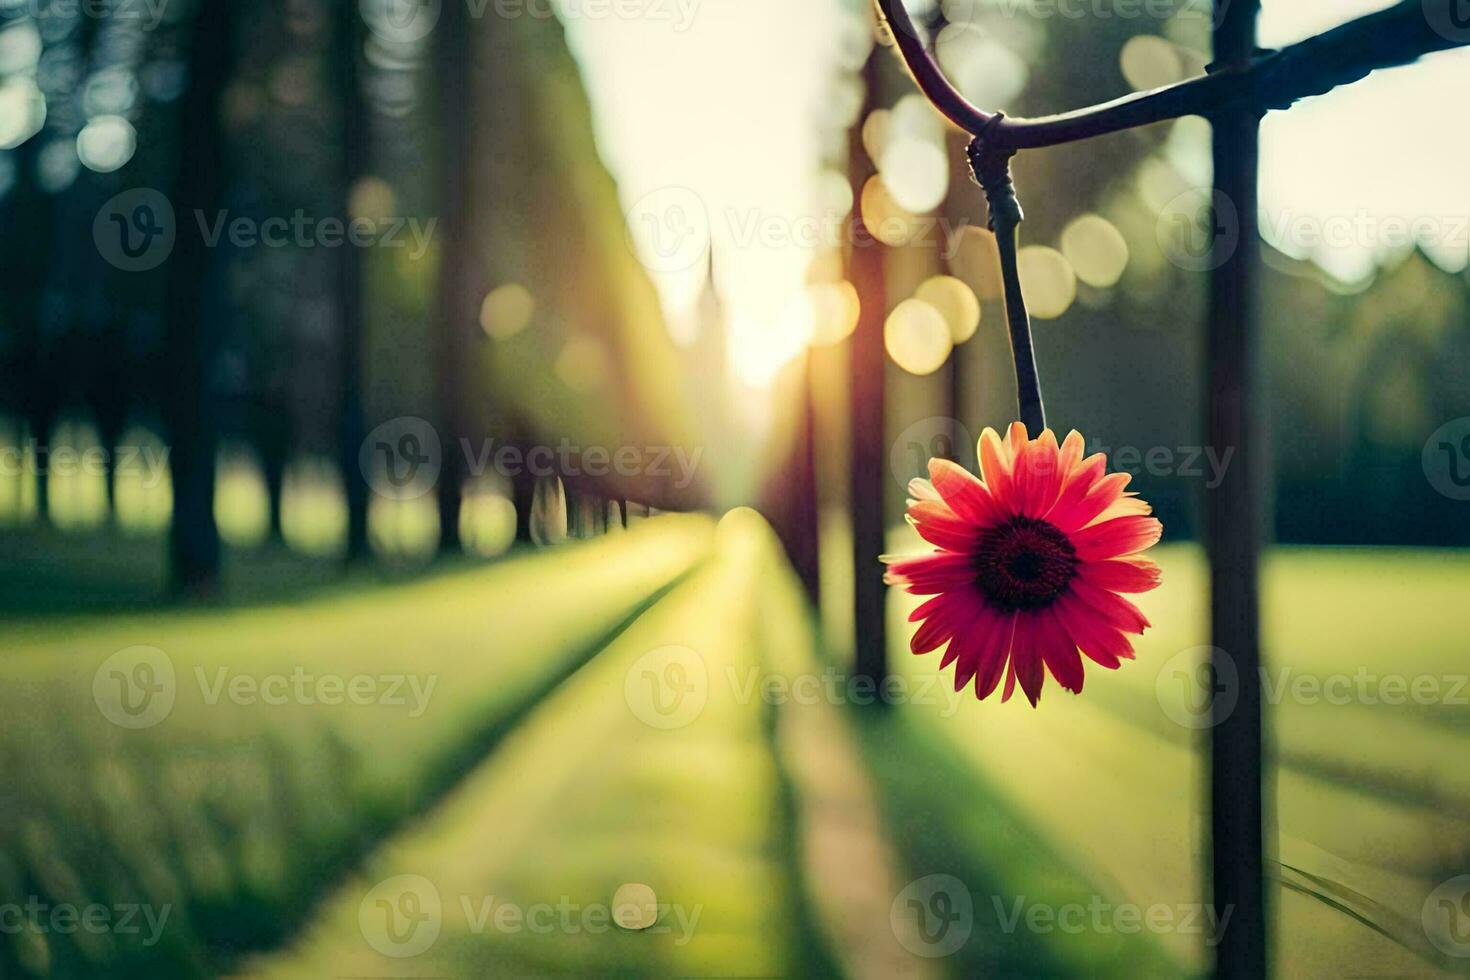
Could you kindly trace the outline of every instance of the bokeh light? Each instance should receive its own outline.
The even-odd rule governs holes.
[[[530,325],[535,313],[535,300],[531,293],[523,286],[514,283],[498,287],[490,292],[483,301],[480,316],[480,325],[487,335],[498,340],[506,340],[522,332]]]
[[[996,238],[989,230],[976,226],[967,225],[952,233],[948,245],[950,270],[966,283],[982,301],[994,301],[1003,296],[1003,284],[1000,276],[999,255]]]
[[[1155,89],[1180,81],[1187,75],[1186,68],[1175,45],[1165,38],[1148,34],[1141,34],[1132,38],[1124,45],[1120,54],[1120,68],[1129,85],[1136,91]]]
[[[556,360],[555,371],[560,380],[574,391],[589,392],[601,387],[608,379],[611,369],[606,351],[602,344],[592,336],[578,335],[569,339]]]
[[[137,147],[137,134],[131,123],[121,116],[107,115],[94,118],[82,129],[77,138],[77,154],[81,161],[88,169],[101,173],[111,173],[123,167],[132,159]]]
[[[950,331],[953,344],[957,346],[966,342],[975,334],[981,321],[982,313],[980,303],[974,292],[964,281],[952,276],[936,276],[925,281],[916,292],[915,298],[927,303],[939,312],[944,319]]]
[[[861,311],[861,303],[856,289],[851,282],[815,283],[809,290],[812,309],[811,343],[818,346],[829,345],[840,342],[852,334],[857,327]]]
[[[17,78],[0,85],[0,150],[15,148],[40,131],[46,120],[47,110],[46,98],[30,78]]]
[[[920,235],[923,229],[922,221],[899,204],[890,191],[882,177],[875,175],[864,184],[861,197],[861,212],[864,225],[873,238],[885,245],[896,247],[907,245]]]
[[[940,368],[948,358],[953,348],[951,331],[942,314],[930,304],[919,299],[909,299],[898,305],[888,318],[885,325],[885,347],[891,359],[902,368],[910,373],[921,376],[931,374]]]
[[[1027,306],[1032,315],[1039,319],[1056,319],[1066,313],[1077,298],[1077,279],[1071,265],[1061,252],[1045,246],[1027,246],[1020,249],[1017,256],[1017,265]]]
[[[1107,288],[1114,286],[1122,276],[1129,262],[1129,249],[1124,236],[1111,222],[1097,214],[1085,214],[1072,221],[1061,234],[1061,250],[1080,281],[1092,287]]]

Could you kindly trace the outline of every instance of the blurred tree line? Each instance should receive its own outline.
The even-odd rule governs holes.
[[[110,450],[147,437],[169,451],[175,585],[183,591],[209,591],[219,568],[215,462],[244,447],[264,475],[271,536],[282,536],[288,475],[303,458],[345,504],[340,549],[352,560],[368,554],[369,510],[395,502],[374,500],[359,462],[364,435],[384,421],[409,415],[431,423],[442,442],[438,546],[458,551],[461,502],[473,476],[518,501],[523,539],[534,488],[525,474],[475,473],[501,445],[689,447],[695,438],[684,407],[672,398],[677,372],[654,292],[624,242],[615,188],[596,154],[588,104],[556,20],[470,15],[464,4],[445,4],[440,22],[425,31],[404,28],[385,4],[299,0],[164,4],[157,22],[129,15],[138,4],[37,3],[0,6],[0,114],[0,205],[5,226],[0,393],[17,445],[33,439],[43,454],[64,424],[83,419]],[[703,490],[654,475],[583,477],[574,465],[566,476],[571,493],[669,507],[698,507]],[[104,238],[119,230],[141,248],[165,209],[132,197],[142,188],[159,192],[172,210],[172,250],[151,268],[120,268]],[[365,218],[386,235],[367,247],[341,246],[341,226]],[[47,467],[36,459],[32,509],[44,521],[51,511]],[[241,219],[260,234],[275,224],[279,246],[232,234]],[[89,158],[87,148],[97,131],[127,145]]]
[[[208,592],[220,564],[218,485],[242,453],[259,465],[268,537],[291,535],[290,496],[330,527],[316,535],[352,561],[393,547],[382,529],[413,527],[449,554],[462,549],[463,505],[483,492],[514,501],[520,539],[531,538],[538,489],[529,477],[474,471],[499,446],[675,447],[716,457],[686,486],[673,474],[563,476],[573,524],[606,525],[609,499],[675,510],[736,501],[709,474],[770,474],[767,508],[811,578],[818,477],[848,472],[851,421],[876,399],[887,408],[881,449],[922,418],[952,418],[969,438],[1014,416],[1008,358],[991,276],[946,260],[943,241],[872,249],[813,275],[853,278],[868,317],[883,316],[936,273],[960,275],[984,304],[985,322],[938,373],[919,378],[867,354],[868,383],[850,385],[845,344],[798,366],[807,401],[777,392],[788,434],[760,452],[728,442],[729,420],[707,410],[718,353],[678,351],[668,337],[656,291],[627,242],[616,186],[599,158],[584,84],[555,19],[472,15],[468,5],[447,2],[427,32],[384,15],[390,5],[306,0],[162,4],[157,20],[122,15],[137,4],[0,4],[0,400],[14,444],[50,445],[82,419],[105,448],[149,443],[169,450],[169,491],[153,501],[155,526],[172,522],[176,586]],[[1424,478],[1419,451],[1437,424],[1470,413],[1466,280],[1416,252],[1394,258],[1371,282],[1344,287],[1304,264],[1271,252],[1266,311],[1278,539],[1291,542],[1470,544],[1470,528]],[[1056,246],[1079,215],[1101,215],[1128,243],[1128,268],[1107,288],[1076,283],[1075,303],[1037,328],[1038,352],[1054,423],[1119,452],[1175,537],[1195,535],[1200,498],[1232,447],[1201,447],[1200,342],[1205,276],[1168,263],[1157,244],[1160,200],[1204,181],[1187,160],[1206,140],[1186,122],[1025,155],[1016,177],[1029,209],[1024,242]],[[1137,81],[1118,57],[1145,29],[1176,74],[1202,69],[1206,20],[1187,28],[1120,18],[1032,18],[961,2],[931,10],[936,28],[962,14],[983,29],[970,61],[993,70],[977,82],[1018,113],[1041,113],[1125,92]],[[405,502],[374,495],[362,471],[363,440],[382,422],[412,416],[430,423],[442,441],[443,472],[433,499]],[[398,231],[399,247],[322,247],[318,240],[271,247],[208,240],[221,215],[250,222],[363,218]],[[172,253],[151,269],[129,269],[104,242],[162,215],[109,205],[143,188],[159,192],[174,212]],[[903,487],[873,455],[880,478],[821,500],[868,517],[867,528],[898,522]],[[886,50],[857,78],[865,47],[833,96],[870,84],[869,109],[890,108],[911,88]],[[949,193],[937,212],[955,227],[983,222],[984,201],[963,172],[958,134],[948,133]],[[841,172],[853,154],[854,200],[861,199],[865,118],[829,120],[830,166]],[[42,520],[54,518],[48,474],[38,465],[28,508]]]

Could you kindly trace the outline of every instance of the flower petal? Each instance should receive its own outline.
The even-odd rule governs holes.
[[[1103,477],[1106,471],[1106,457],[1101,454],[1096,454],[1073,467],[1070,473],[1065,479],[1058,497],[1049,513],[1043,516],[1053,523],[1057,523],[1053,515],[1059,512],[1065,513],[1079,504],[1099,479]]]
[[[1037,639],[1041,655],[1048,669],[1061,687],[1075,694],[1082,692],[1085,677],[1082,661],[1076,645],[1058,619],[1054,608],[1048,608],[1041,611],[1037,619]]]
[[[971,591],[975,577],[972,560],[968,555],[939,551],[926,555],[897,559],[889,557],[889,568],[883,580],[890,585],[906,586],[906,591],[914,595],[933,595],[953,591]]]
[[[1062,444],[1059,453],[1059,471],[1063,486],[1082,462],[1085,450],[1085,441],[1081,433],[1074,429],[1069,432]]]
[[[956,515],[981,527],[990,526],[1000,521],[1004,516],[993,499],[990,492],[981,481],[958,464],[946,459],[937,458],[930,461],[929,467],[932,483],[935,489]]]
[[[987,605],[982,605],[968,626],[965,634],[956,638],[951,647],[960,646],[956,664],[954,687],[955,692],[963,691],[974,677],[981,664],[984,648],[994,632],[999,620],[997,613]]]
[[[1049,520],[1062,531],[1070,533],[1088,525],[1123,497],[1124,491],[1131,479],[1128,473],[1113,473],[1100,477],[1081,499],[1064,507],[1060,504],[1054,508],[1048,516]]]
[[[1088,562],[1135,554],[1151,547],[1159,541],[1162,533],[1162,525],[1156,518],[1139,516],[1126,516],[1089,526],[1071,534],[1070,538],[1080,561]]]
[[[1026,444],[1018,455],[1015,468],[1015,491],[1018,496],[1018,508],[1025,516],[1039,518],[1051,511],[1062,485],[1059,463],[1059,450],[1053,433],[1047,428],[1037,440]]]
[[[1141,634],[1152,625],[1141,611],[1134,604],[1114,593],[1099,589],[1081,578],[1075,578],[1071,584],[1073,594],[1110,624],[1126,633]]]
[[[1000,613],[997,618],[997,623],[981,653],[981,661],[976,680],[976,695],[978,700],[984,700],[996,690],[1002,675],[1007,668],[1015,630],[1017,613]]]
[[[929,480],[921,478],[913,478],[908,485],[908,495],[917,501],[935,501],[941,499],[936,489]]]
[[[1078,574],[1098,588],[1119,593],[1139,593],[1151,591],[1161,584],[1161,571],[1154,562],[1139,558],[1122,558],[1081,564],[1078,568]]]
[[[973,546],[978,532],[975,526],[959,518],[947,505],[940,501],[918,503],[908,509],[907,519],[924,539],[934,545],[952,552],[968,552]]]
[[[1044,682],[1045,672],[1038,637],[1038,616],[1034,613],[1018,615],[1011,655],[1011,660],[1018,683],[1033,707],[1038,704]]]
[[[1054,606],[1059,621],[1077,646],[1087,657],[1106,669],[1117,670],[1121,661],[1135,659],[1131,645],[1125,636],[1074,595],[1063,595]]]
[[[933,651],[967,627],[980,604],[972,598],[956,592],[947,592],[926,602],[916,610],[914,615],[924,614],[922,623],[912,638],[910,644],[911,651],[917,655]]]
[[[988,428],[983,432],[978,444],[979,459],[983,480],[997,504],[1008,513],[1015,513],[1014,508],[1007,504],[1011,496],[1011,475],[1012,459],[1009,452],[994,429]]]

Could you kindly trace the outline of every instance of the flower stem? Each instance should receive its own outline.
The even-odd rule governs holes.
[[[1004,288],[1004,299],[1016,377],[1019,417],[1033,438],[1046,428],[1045,414],[1034,350],[1030,321],[1022,291],[1017,262],[1019,227],[1024,218],[1011,175],[1009,163],[1014,151],[995,148],[978,136],[970,145],[968,152],[974,176],[986,193],[990,214],[989,225],[997,240]]]

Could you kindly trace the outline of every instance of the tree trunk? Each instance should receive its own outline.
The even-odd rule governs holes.
[[[435,34],[438,43],[439,123],[442,140],[440,167],[442,189],[436,334],[436,368],[443,463],[438,485],[441,554],[458,554],[461,549],[459,526],[465,468],[460,438],[464,435],[465,389],[463,377],[468,351],[469,330],[477,324],[478,307],[485,294],[483,268],[472,225],[473,200],[471,176],[478,165],[473,153],[476,113],[474,57],[476,28],[467,15],[464,3],[447,3]]]
[[[887,675],[886,591],[878,558],[886,549],[885,495],[887,490],[885,428],[885,370],[884,328],[888,307],[885,279],[885,250],[863,226],[860,207],[855,205],[851,226],[850,278],[858,291],[861,307],[859,322],[851,340],[851,508],[854,561],[855,673],[879,685]],[[863,73],[867,92],[864,108],[850,135],[850,170],[855,202],[861,202],[862,189],[874,169],[864,150],[861,137],[862,121],[880,105],[881,71],[889,52],[880,47],[872,52]]]
[[[199,6],[191,56],[191,85],[183,106],[181,127],[189,142],[173,202],[180,231],[169,265],[168,355],[171,360],[169,410],[174,505],[170,539],[171,579],[175,594],[194,596],[210,593],[217,587],[220,565],[220,542],[213,511],[218,433],[210,376],[215,360],[220,321],[219,311],[207,308],[214,291],[209,253],[204,238],[191,227],[196,211],[210,215],[220,208],[224,185],[224,155],[220,100],[228,80],[232,49],[232,2],[217,0]]]
[[[764,509],[809,599],[815,605],[820,605],[819,512],[815,458],[814,374],[812,350],[803,355],[802,377],[795,407],[797,412],[796,431],[786,463],[777,470],[764,493]]]
[[[339,250],[337,303],[340,337],[340,465],[347,506],[347,529],[345,557],[348,562],[359,562],[371,557],[368,536],[369,486],[359,463],[361,447],[366,434],[363,413],[364,333],[363,252],[351,244]],[[342,115],[340,189],[340,212],[351,221],[351,195],[366,171],[370,148],[367,111],[362,92],[359,66],[363,43],[362,16],[356,4],[348,2],[338,14],[337,62]]]

